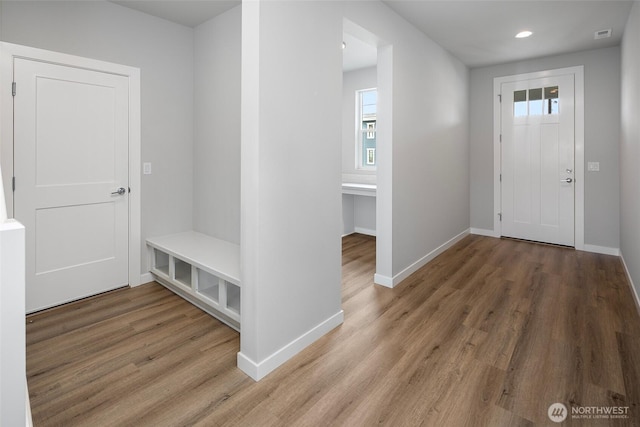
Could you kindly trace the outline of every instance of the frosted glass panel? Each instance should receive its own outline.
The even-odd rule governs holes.
[[[548,87],[544,89],[544,100],[545,114],[559,114],[559,93],[558,86],[553,87]]]
[[[534,89],[529,89],[529,115],[542,115],[543,100],[542,99],[542,88],[538,88]]]
[[[520,117],[528,115],[527,106],[527,90],[519,90],[514,92],[514,117]]]

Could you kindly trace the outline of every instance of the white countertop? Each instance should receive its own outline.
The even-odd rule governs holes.
[[[377,185],[375,184],[350,183],[342,183],[342,194],[349,194],[376,197]]]

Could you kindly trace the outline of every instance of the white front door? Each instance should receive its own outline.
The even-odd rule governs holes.
[[[129,92],[127,77],[106,73],[26,59],[14,59],[14,79],[17,88],[14,100],[14,173],[15,177],[14,216],[26,226],[26,309],[31,312],[120,287],[128,284],[128,232],[129,210],[128,142]]]
[[[502,98],[501,111],[502,123],[501,127],[502,143],[501,151],[502,235],[536,241],[570,246],[574,246],[575,191],[574,162],[575,132],[574,75],[565,75],[514,82],[503,83],[501,89]]]

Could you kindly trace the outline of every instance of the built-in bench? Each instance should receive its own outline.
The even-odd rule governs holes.
[[[211,237],[201,233],[191,231],[182,233],[150,238],[146,240],[149,250],[149,259],[150,271],[159,283],[238,331],[240,330],[240,299],[241,295],[240,274],[240,250],[239,245]]]

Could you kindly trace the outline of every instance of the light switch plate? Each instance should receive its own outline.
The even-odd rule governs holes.
[[[148,163],[143,163],[143,174],[146,175],[150,175],[152,172],[152,166],[150,162],[146,162]]]
[[[599,162],[588,162],[588,171],[593,172],[601,171],[600,170]]]

